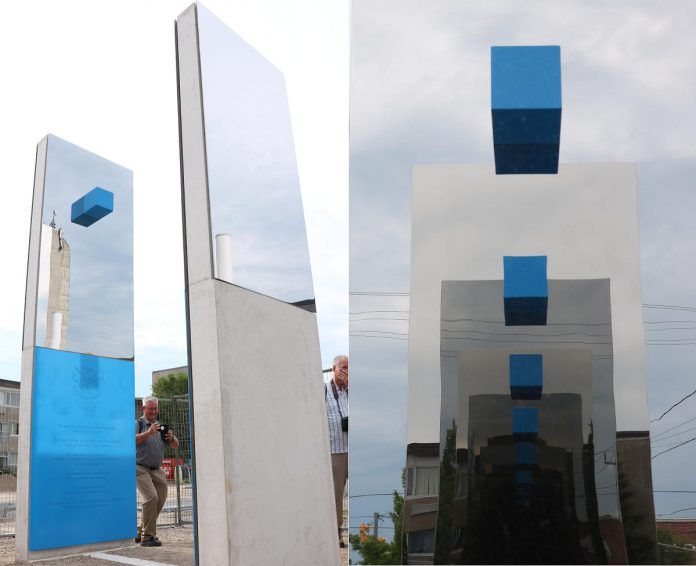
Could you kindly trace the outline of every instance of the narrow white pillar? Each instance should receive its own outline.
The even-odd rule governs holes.
[[[49,347],[53,349],[61,349],[62,322],[62,312],[54,312],[52,315],[52,334],[51,341]]]
[[[232,238],[230,234],[222,233],[215,236],[216,250],[216,278],[225,281],[229,283],[233,283],[232,252]]]

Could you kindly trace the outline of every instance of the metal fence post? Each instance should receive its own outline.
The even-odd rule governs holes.
[[[179,448],[177,447],[175,451],[175,459],[174,466],[177,497],[177,502],[176,523],[177,527],[182,525],[181,510],[181,502],[180,481],[179,458]],[[177,424],[179,424],[179,406],[178,399],[175,399],[175,411],[177,415]],[[178,426],[177,427],[177,431],[179,430]]]

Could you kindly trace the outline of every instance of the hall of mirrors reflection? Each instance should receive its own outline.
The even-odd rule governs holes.
[[[314,295],[302,204],[286,91],[283,74],[199,3],[198,20],[202,94],[204,111],[211,235],[214,277],[314,311]],[[251,75],[255,80],[244,80]]]
[[[38,289],[35,328],[35,346],[112,358],[134,359],[133,322],[133,251],[132,174],[129,170],[50,134],[47,139],[46,167],[40,239]],[[73,205],[96,188],[112,195],[112,211],[87,226],[74,222]]]
[[[408,446],[404,530],[408,538],[408,563],[418,557],[432,563],[509,563],[513,556],[516,563],[607,563],[608,555],[625,555],[622,541],[611,534],[622,531],[616,459],[603,456],[615,454],[616,429],[613,392],[611,318],[608,280],[549,280],[548,324],[543,326],[506,326],[502,309],[503,281],[446,281],[442,282],[440,356],[442,396],[439,443],[427,444],[413,443]],[[538,400],[512,399],[508,365],[511,354],[535,354],[543,357],[543,393]],[[513,412],[518,407],[530,407],[538,413],[537,431],[525,439],[514,433]]]

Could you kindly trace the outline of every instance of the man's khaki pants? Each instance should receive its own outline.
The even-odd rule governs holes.
[[[339,531],[343,522],[343,498],[346,482],[348,475],[348,453],[338,453],[331,455],[332,466],[334,485],[335,501],[338,527]]]
[[[136,465],[136,479],[137,487],[143,499],[142,510],[142,522],[138,529],[143,541],[152,538],[156,535],[156,529],[157,519],[163,507],[166,500],[168,491],[165,472],[162,468],[157,468],[153,470],[140,465]]]

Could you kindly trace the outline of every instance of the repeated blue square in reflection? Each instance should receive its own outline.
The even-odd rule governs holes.
[[[518,442],[514,444],[515,450],[515,464],[522,466],[534,466],[536,463],[536,445],[532,442]]]
[[[542,394],[543,382],[543,359],[541,354],[511,354],[509,357],[509,373],[511,396],[512,399],[540,399]]]
[[[515,480],[516,484],[521,485],[526,485],[533,484],[534,479],[534,475],[532,470],[516,470],[515,475]]]
[[[504,298],[505,320],[506,326],[532,325],[545,325],[547,320],[548,298],[547,269],[547,256],[504,256]]]
[[[112,192],[99,187],[96,187],[73,203],[71,209],[71,222],[83,226],[88,227],[107,215],[114,211],[114,196]]]
[[[532,440],[536,438],[538,431],[538,409],[535,407],[513,407],[512,412],[512,427],[513,437],[517,440]]]
[[[37,347],[34,354],[31,444],[29,547],[32,551],[133,538],[136,528],[134,413],[134,366],[132,361],[93,356]]]
[[[557,174],[558,163],[562,106],[560,46],[492,46],[491,51],[491,94],[493,133],[496,174]]]

